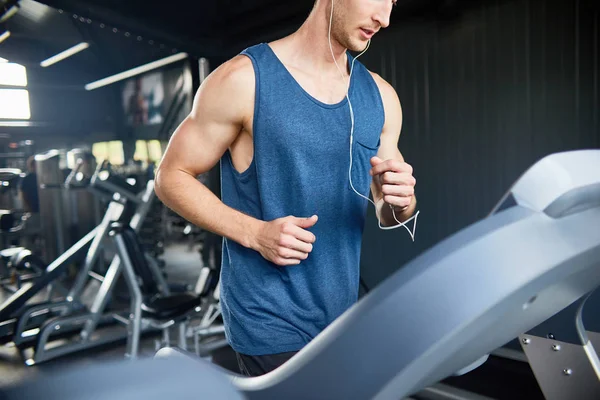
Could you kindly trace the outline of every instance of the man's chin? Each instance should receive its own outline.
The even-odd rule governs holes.
[[[348,47],[349,50],[355,52],[360,52],[364,51],[367,48],[369,40],[356,40],[351,43]]]

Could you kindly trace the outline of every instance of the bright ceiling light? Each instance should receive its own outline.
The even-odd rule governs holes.
[[[0,17],[0,23],[3,23],[14,16],[19,11],[19,7],[18,3],[17,3],[7,8],[8,4],[3,4],[4,12]]]
[[[30,0],[20,0],[20,8],[19,15],[25,17],[33,22],[38,23],[45,19],[47,17],[52,14],[53,9],[46,5],[36,1]]]
[[[0,35],[0,43],[1,43],[10,37],[11,34],[10,31],[7,30],[7,31]]]
[[[88,48],[90,44],[83,42],[74,46],[43,61],[39,64],[43,67],[47,67],[57,63],[82,51]]]
[[[123,80],[127,79],[132,77],[176,62],[184,59],[188,57],[188,53],[179,53],[174,55],[142,65],[132,69],[102,79],[85,85],[85,89],[89,91]]]

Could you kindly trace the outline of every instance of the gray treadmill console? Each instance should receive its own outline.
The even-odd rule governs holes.
[[[600,152],[596,150],[583,150],[555,154],[544,158],[532,166],[514,185],[497,208],[510,196],[520,206],[544,213],[554,218],[559,218],[566,215],[582,211],[589,208],[600,206],[600,182],[598,182],[598,171],[600,171]]]
[[[0,396],[3,400],[32,399],[59,400],[79,400],[83,399],[106,400],[162,400],[166,399],[181,400],[216,399],[221,400],[242,400],[243,396],[232,387],[223,373],[209,364],[200,365],[194,360],[188,359],[163,360],[142,359],[135,361],[97,363],[93,365],[70,367],[65,370],[54,370],[23,379],[15,384],[10,384],[0,390]]]
[[[516,204],[470,226],[441,242],[399,270],[335,321],[286,364],[269,374],[255,378],[233,378],[233,383],[251,399],[278,398],[398,399],[412,394],[455,373],[557,313],[600,285],[600,210],[598,186],[600,182],[600,150],[570,152],[548,156],[529,169],[511,189]]]
[[[540,161],[525,173],[511,189],[512,205],[496,212],[441,242],[400,269],[337,319],[282,367],[261,377],[247,378],[232,376],[229,382],[210,381],[218,370],[203,361],[195,368],[179,356],[173,358],[179,362],[177,369],[194,375],[192,390],[188,376],[158,378],[161,384],[188,388],[193,396],[211,398],[220,390],[220,398],[235,397],[230,382],[249,399],[400,399],[418,392],[468,366],[582,298],[600,285],[600,208],[596,188],[600,181],[600,150],[554,154]],[[49,398],[61,398],[52,395],[71,392],[71,386],[80,386],[79,382],[68,383],[43,393]],[[118,382],[122,388],[134,388],[129,382]],[[156,382],[149,373],[143,377],[148,382]],[[169,358],[173,352],[167,349],[161,354]],[[103,392],[93,391],[100,399]]]

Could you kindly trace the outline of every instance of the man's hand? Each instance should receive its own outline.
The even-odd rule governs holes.
[[[316,239],[314,234],[306,230],[316,224],[318,217],[315,215],[309,218],[301,218],[290,216],[263,223],[256,237],[255,245],[251,246],[262,255],[266,259],[279,266],[299,265],[301,261],[306,259],[313,248],[313,244]]]
[[[395,207],[396,211],[401,212],[405,211],[412,204],[414,196],[414,189],[416,181],[412,175],[413,169],[409,164],[395,159],[383,160],[378,157],[373,157],[370,161],[372,166],[370,173],[382,193],[384,202]]]

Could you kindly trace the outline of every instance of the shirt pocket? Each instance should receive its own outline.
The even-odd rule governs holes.
[[[352,145],[352,153],[350,174],[351,176],[351,182],[349,177],[347,186],[349,190],[354,191],[352,185],[356,191],[366,197],[369,197],[370,187],[372,180],[372,178],[369,173],[371,166],[370,159],[376,155],[380,145],[379,139],[375,145],[368,145],[361,141],[355,139]]]

